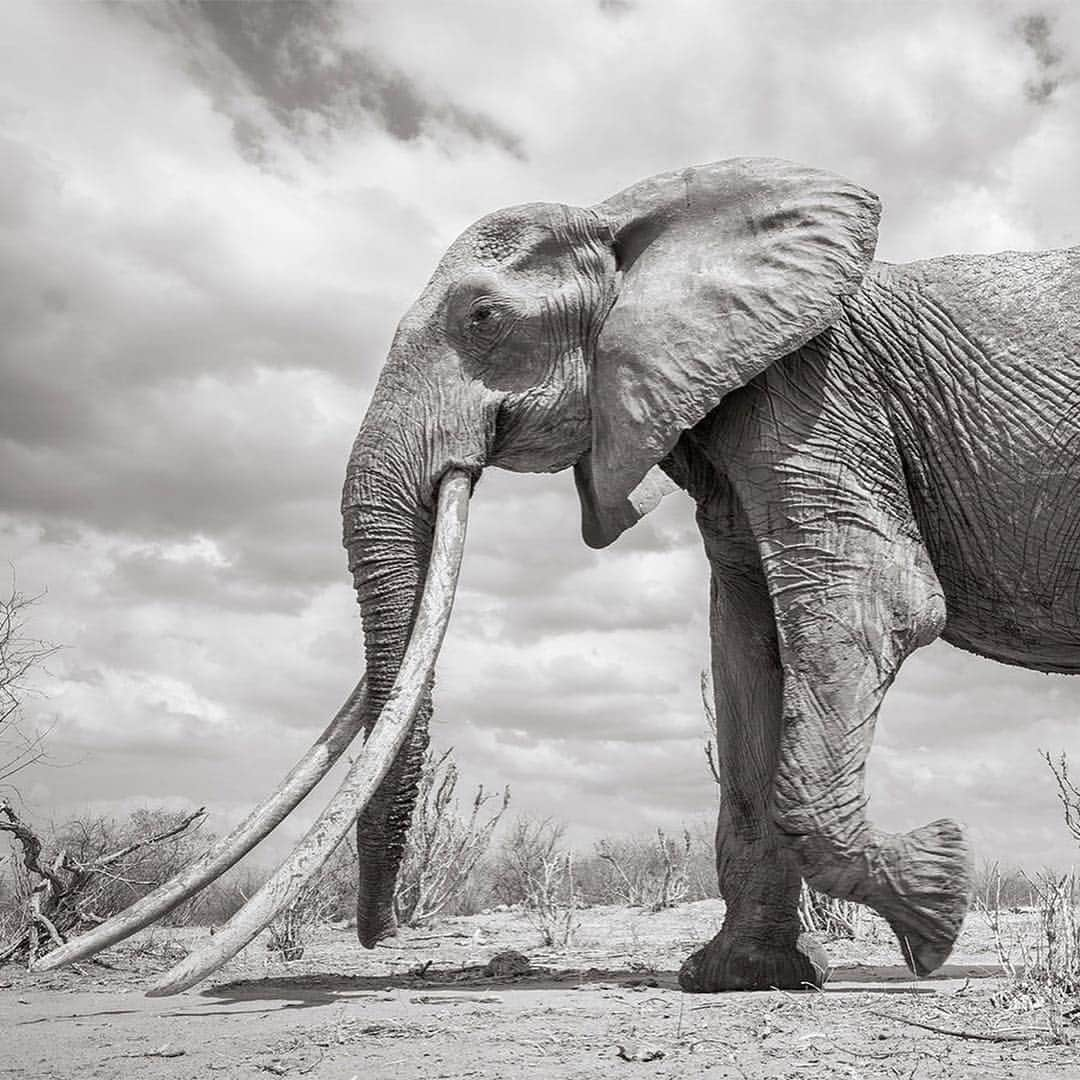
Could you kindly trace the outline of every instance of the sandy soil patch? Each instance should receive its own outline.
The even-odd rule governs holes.
[[[654,914],[621,906],[583,910],[571,947],[540,949],[538,934],[519,911],[447,919],[367,952],[347,929],[325,929],[315,934],[302,960],[280,963],[257,941],[207,985],[170,999],[147,999],[141,992],[170,956],[208,932],[204,929],[149,933],[104,955],[111,968],[85,963],[77,969],[32,976],[10,965],[0,969],[0,1078],[259,1078],[542,1077],[815,1078],[930,1080],[937,1078],[1080,1079],[1080,1050],[1048,1043],[1043,1003],[1008,999],[988,928],[973,915],[948,966],[929,979],[915,980],[902,965],[887,927],[874,923],[864,941],[828,944],[837,969],[824,992],[684,996],[675,979],[682,958],[715,930],[722,908],[718,901],[705,901]],[[525,975],[490,976],[483,965],[508,947],[526,953],[533,968]],[[1031,926],[1033,916],[1009,916],[1006,930],[1020,938]]]

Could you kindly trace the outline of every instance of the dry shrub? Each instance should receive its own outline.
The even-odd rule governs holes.
[[[1043,751],[1042,755],[1055,779],[1058,798],[1062,805],[1065,824],[1076,841],[1080,844],[1080,792],[1070,776],[1066,754],[1061,753],[1056,763],[1049,753]]]
[[[164,920],[179,925],[192,925],[215,926],[225,923],[245,904],[246,898],[254,894],[261,887],[267,876],[266,871],[261,867],[238,866],[228,871],[205,888],[193,901],[189,917],[185,919],[182,914],[179,918],[172,912]]]
[[[600,865],[599,879],[593,881],[589,896],[591,902],[616,903],[644,907],[656,912],[699,896],[692,896],[694,843],[689,829],[684,827],[680,837],[669,837],[658,827],[654,837],[606,838],[597,843],[596,858]]]
[[[544,863],[550,860],[561,848],[565,825],[548,819],[537,820],[522,814],[514,820],[499,846],[498,850],[489,867],[490,889],[493,897],[497,902],[509,906],[525,904],[529,891],[529,882],[538,876]]]
[[[347,839],[343,839],[319,872],[301,891],[294,901],[285,908],[270,924],[267,931],[266,949],[277,954],[284,960],[291,961],[302,959],[305,951],[307,938],[312,930],[341,918],[345,905],[354,905],[355,897],[357,855]]]
[[[65,853],[68,861],[83,867],[97,868],[95,879],[84,892],[81,906],[91,921],[103,920],[122,910],[164,881],[170,880],[217,838],[200,830],[206,814],[201,809],[194,814],[144,808],[135,810],[126,817],[86,816],[73,818],[53,828],[50,845],[54,851]],[[198,908],[207,899],[196,895],[172,911],[164,921],[169,925],[188,925],[197,920]],[[176,831],[187,820],[191,825]],[[127,852],[118,859],[118,852]]]
[[[1038,897],[1039,937],[1026,963],[1025,977],[1046,989],[1048,993],[1059,992],[1063,998],[1076,998],[1080,993],[1080,877],[1075,871],[1061,876],[1046,871],[1032,883]]]
[[[579,905],[575,888],[573,853],[561,847],[565,825],[545,819],[539,821],[524,816],[518,818],[503,841],[492,869],[492,891],[503,903],[521,906],[527,918],[538,930],[545,945],[565,947],[572,941],[577,925],[576,913]]]
[[[526,916],[540,933],[542,943],[546,946],[565,947],[571,944],[578,925],[576,913],[578,907],[575,890],[573,851],[559,851],[542,863],[537,874],[530,882],[525,907]]]
[[[985,861],[975,874],[972,893],[974,907],[979,910],[1008,911],[1016,912],[1025,909],[1034,909],[1037,905],[1037,894],[1028,875],[1019,867],[1003,870],[997,862]]]
[[[0,802],[0,830],[10,836],[13,848],[11,902],[3,921],[7,936],[0,944],[0,961],[22,956],[31,964],[42,951],[120,911],[181,869],[202,847],[205,838],[193,835],[206,816],[203,808],[187,814],[155,810],[140,810],[119,822],[106,817],[75,819],[57,828],[48,843],[5,802]],[[181,920],[191,915],[191,903],[176,909]]]
[[[1063,875],[1045,871],[1034,879],[1026,878],[1037,918],[1034,931],[1029,922],[1020,927],[1005,917],[1010,910],[1002,900],[1002,879],[991,871],[984,884],[984,891],[975,897],[974,906],[985,918],[991,930],[998,959],[1009,980],[1007,988],[999,997],[999,1004],[1028,1012],[1041,1011],[1046,1015],[1048,1032],[1054,1042],[1069,1043],[1075,1040],[1068,1023],[1080,1008],[1080,877],[1074,872]]]
[[[439,914],[460,909],[462,899],[472,882],[473,876],[488,849],[493,833],[509,804],[509,787],[499,796],[488,794],[479,786],[466,815],[461,815],[455,796],[458,772],[450,748],[437,759],[429,750],[424,759],[415,811],[397,881],[394,899],[395,913],[400,925],[418,926]],[[496,805],[489,811],[484,809],[493,801]]]
[[[975,898],[975,908],[984,915],[992,932],[999,960],[1009,979],[1009,985],[998,1001],[1005,1006],[1046,1013],[1047,1031],[1053,1042],[1065,1044],[1076,1041],[1072,1027],[1080,1011],[1080,875],[1075,871],[1063,874],[1047,870],[1032,879],[1020,871],[1029,905],[1034,908],[1038,921],[1033,935],[1029,926],[1024,933],[1015,925],[1010,933],[1005,915],[1020,891],[1013,880],[1017,873],[1003,879],[996,865],[984,869]],[[1064,753],[1056,761],[1048,754],[1042,753],[1053,775],[1067,828],[1080,843],[1080,792],[1070,777]]]
[[[288,961],[302,959],[309,934],[318,927],[352,917],[355,907],[357,876],[357,853],[350,838],[346,837],[339,844],[315,877],[305,886],[294,901],[284,909],[268,927],[266,948]],[[246,903],[247,894],[244,890],[242,898]]]

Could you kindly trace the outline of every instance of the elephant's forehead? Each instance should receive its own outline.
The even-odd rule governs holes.
[[[446,255],[459,271],[464,263],[472,263],[481,267],[490,267],[511,264],[553,240],[564,239],[582,225],[587,212],[578,208],[554,203],[533,203],[499,210],[480,219],[468,228],[453,244]]]
[[[545,274],[557,276],[560,260],[568,257],[576,239],[594,234],[597,227],[596,215],[585,209],[554,203],[532,203],[499,210],[480,219],[468,228],[450,245],[425,288],[399,325],[397,341],[402,344],[413,335],[423,339],[431,320],[438,320],[449,295],[456,283],[476,271],[506,270],[526,272],[535,276]]]

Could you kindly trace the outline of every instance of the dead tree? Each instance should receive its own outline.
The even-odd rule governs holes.
[[[0,962],[22,958],[31,968],[39,955],[65,942],[69,936],[104,919],[95,909],[104,884],[123,881],[134,890],[155,886],[157,881],[134,880],[129,877],[128,859],[136,852],[178,836],[206,818],[205,807],[179,818],[166,829],[89,859],[78,859],[62,848],[48,857],[43,857],[45,846],[37,833],[20,818],[10,803],[0,800],[0,831],[10,834],[21,849],[22,903],[19,923],[8,941],[0,946]]]

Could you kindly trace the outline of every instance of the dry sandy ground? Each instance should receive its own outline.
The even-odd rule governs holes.
[[[915,981],[898,962],[897,950],[884,926],[871,925],[865,941],[829,944],[837,969],[825,992],[690,996],[678,992],[675,977],[680,960],[718,925],[720,904],[706,901],[655,914],[618,906],[581,911],[572,947],[539,949],[536,929],[517,911],[448,919],[422,931],[406,931],[387,947],[365,952],[348,930],[321,930],[298,962],[273,961],[259,940],[207,985],[170,999],[146,999],[141,992],[170,951],[207,931],[162,931],[105,954],[112,969],[84,963],[79,970],[32,976],[10,965],[0,969],[0,1078],[168,1078],[382,1078],[653,1077],[877,1079],[995,1078],[1080,1080],[1080,1048],[1051,1044],[1041,1003],[1006,995],[988,930],[973,916],[948,967],[930,979]],[[535,972],[519,977],[487,978],[479,967],[501,950],[512,947],[528,954]],[[1009,933],[1023,933],[1024,917],[1016,916]],[[950,1035],[913,1026],[912,1022],[950,1030]]]

